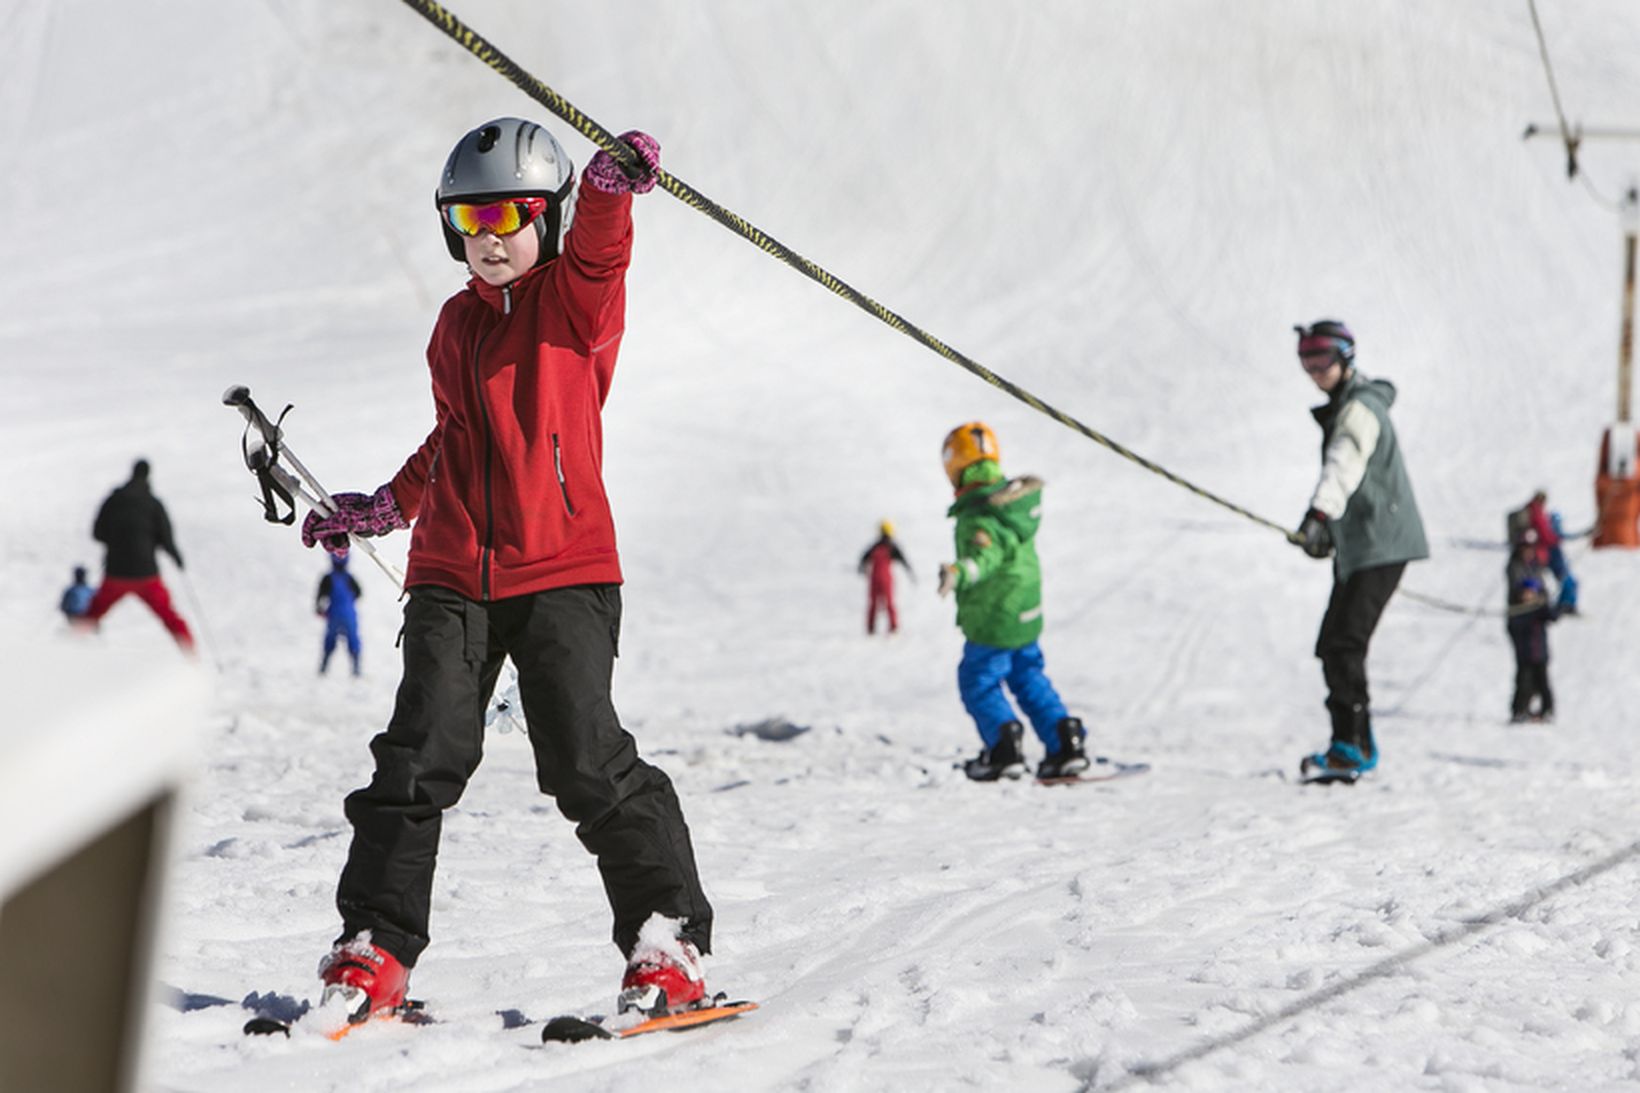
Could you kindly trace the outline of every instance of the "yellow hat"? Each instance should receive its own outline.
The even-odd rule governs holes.
[[[890,521],[885,519],[880,522],[879,527],[880,533],[885,536],[892,537],[894,533],[894,524]]]
[[[954,487],[960,485],[962,473],[970,466],[983,460],[997,461],[1000,457],[1000,448],[994,432],[982,422],[972,421],[956,427],[945,438],[942,450],[942,456],[947,476]]]

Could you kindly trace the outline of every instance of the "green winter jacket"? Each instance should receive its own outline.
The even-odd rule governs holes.
[[[955,519],[957,624],[970,642],[1011,650],[1036,642],[1043,628],[1040,571],[1034,538],[1040,524],[1042,480],[1031,476],[1004,481],[997,470],[995,480],[970,488],[953,502],[947,514]]]
[[[1334,547],[1334,578],[1341,582],[1362,569],[1428,558],[1427,540],[1389,412],[1397,393],[1392,383],[1349,373],[1326,404],[1311,411],[1322,430],[1323,474],[1311,504],[1327,514]]]

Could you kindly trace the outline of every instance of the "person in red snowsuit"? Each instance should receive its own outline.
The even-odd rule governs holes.
[[[897,615],[893,594],[892,564],[898,562],[914,580],[912,568],[893,539],[893,525],[885,519],[879,526],[880,537],[862,554],[857,571],[868,576],[868,602],[866,629],[867,635],[875,633],[876,618],[881,610],[887,613],[889,633],[897,632]]]

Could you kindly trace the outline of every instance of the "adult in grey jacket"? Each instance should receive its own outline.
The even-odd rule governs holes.
[[[1304,759],[1304,771],[1353,777],[1375,767],[1379,758],[1370,720],[1366,659],[1372,634],[1409,561],[1428,558],[1427,542],[1389,410],[1397,393],[1389,381],[1366,378],[1355,370],[1355,339],[1345,324],[1336,320],[1321,320],[1308,327],[1297,327],[1300,364],[1329,401],[1311,411],[1322,431],[1321,475],[1296,538],[1311,557],[1333,559],[1334,586],[1315,646],[1327,687],[1332,736],[1328,750]]]

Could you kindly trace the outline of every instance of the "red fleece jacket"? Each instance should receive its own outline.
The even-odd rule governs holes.
[[[443,305],[427,350],[436,414],[434,430],[389,483],[403,515],[414,520],[406,585],[441,585],[476,600],[500,599],[575,584],[621,582],[614,527],[602,479],[601,411],[610,386],[624,324],[625,278],[632,245],[631,196],[604,194],[583,184],[562,256],[500,289],[475,279]]]

